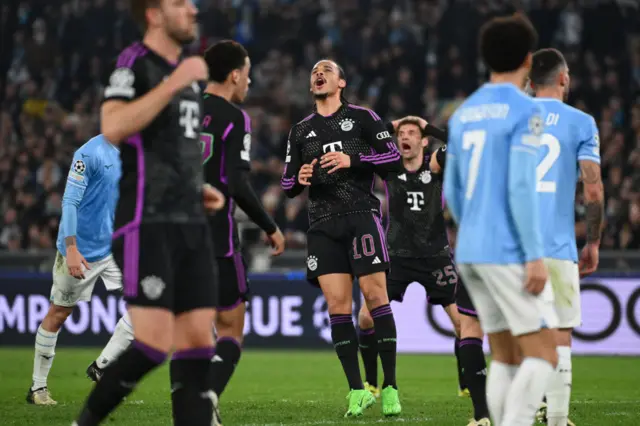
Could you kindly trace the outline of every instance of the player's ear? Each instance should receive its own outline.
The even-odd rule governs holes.
[[[421,143],[422,147],[427,147],[429,143],[429,141],[427,137],[425,136],[421,139]]]
[[[231,72],[231,81],[232,83],[237,84],[238,83],[240,78],[240,74],[239,70],[235,69]]]
[[[346,86],[347,85],[346,80],[343,79],[339,79],[338,86],[339,88],[344,89]]]
[[[150,26],[157,26],[161,25],[162,21],[162,14],[160,8],[152,7],[146,9],[146,18],[149,25]]]

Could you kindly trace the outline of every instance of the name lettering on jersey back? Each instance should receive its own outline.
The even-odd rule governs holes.
[[[407,191],[407,203],[411,206],[410,210],[415,211],[421,211],[422,209],[421,207],[425,205],[424,198],[424,193],[419,191]]]
[[[459,115],[459,119],[461,123],[475,122],[492,119],[505,119],[509,112],[509,104],[485,104],[483,105],[473,106],[462,108]]]
[[[343,151],[342,141],[335,141],[337,142],[332,142],[327,144],[323,144],[322,149],[323,149],[323,153],[332,152]]]
[[[180,113],[179,123],[184,129],[184,137],[191,138],[195,139],[199,135],[196,131],[199,125],[199,114],[200,114],[198,102],[194,101],[186,100],[181,100],[179,105]]]
[[[545,123],[546,126],[554,126],[558,124],[559,118],[559,114],[555,113],[549,113],[546,118]]]

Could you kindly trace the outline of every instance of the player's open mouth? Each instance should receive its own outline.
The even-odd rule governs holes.
[[[407,153],[411,152],[412,148],[410,144],[406,143],[401,143],[400,145],[400,149],[402,153]]]
[[[316,88],[319,89],[323,87],[326,82],[323,78],[318,78],[317,80],[316,78],[315,84],[314,82]]]

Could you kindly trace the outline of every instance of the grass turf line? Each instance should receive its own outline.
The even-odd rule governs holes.
[[[403,409],[402,417],[394,419],[383,419],[378,402],[359,419],[342,419],[348,403],[345,399],[348,390],[339,362],[332,352],[263,351],[248,351],[244,353],[235,375],[220,403],[225,426],[289,425],[306,426],[320,425],[384,424],[458,426],[465,425],[471,414],[471,400],[457,397],[457,379],[454,356],[400,355],[398,361],[398,381]],[[99,353],[100,349],[70,349],[61,347],[57,351],[49,382],[49,388],[59,405],[52,407],[36,407],[26,404],[25,395],[31,381],[34,350],[25,348],[0,348],[0,425],[35,425],[68,426],[79,411],[92,385],[85,375],[85,369]],[[602,425],[611,426],[636,424],[640,414],[640,361],[629,358],[576,357],[573,364],[574,376],[571,417],[579,426]],[[171,425],[168,371],[165,366],[146,378],[137,389],[106,423],[116,425],[151,426]]]

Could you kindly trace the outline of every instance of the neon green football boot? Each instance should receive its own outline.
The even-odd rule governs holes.
[[[395,416],[400,414],[402,410],[398,394],[398,390],[392,386],[388,386],[383,389],[381,393],[382,407],[382,412],[384,416]]]
[[[355,390],[351,390],[347,396],[349,402],[349,406],[347,411],[343,417],[355,417],[362,416],[365,409],[370,407],[375,403],[375,399],[373,395],[368,390],[362,389]]]

